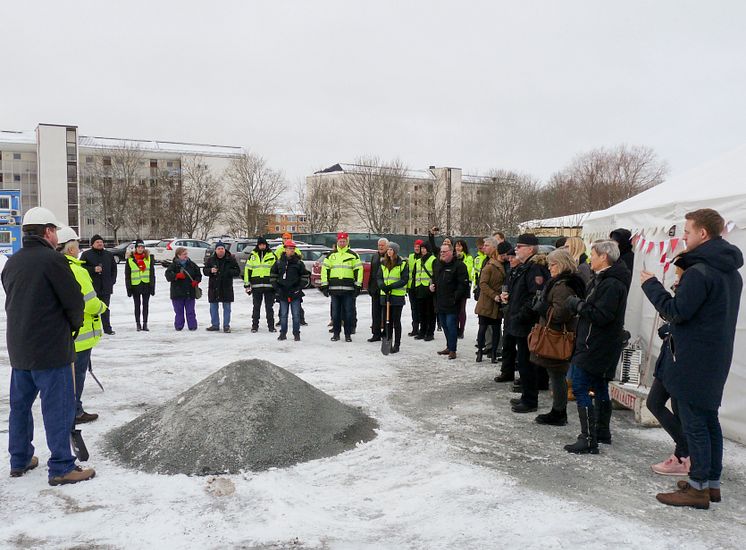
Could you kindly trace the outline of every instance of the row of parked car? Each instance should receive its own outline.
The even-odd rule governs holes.
[[[183,247],[187,249],[191,259],[201,267],[214,251],[214,243],[190,238],[174,238],[159,240],[145,240],[144,244],[152,257],[155,261],[166,267],[172,262],[176,248]],[[296,240],[297,247],[302,253],[304,263],[311,274],[310,285],[316,287],[320,287],[321,262],[332,249],[322,245],[307,244]],[[256,245],[256,239],[223,239],[226,248],[236,257],[243,278],[245,265]],[[353,248],[359,255],[364,265],[364,283],[363,288],[367,289],[370,272],[370,262],[376,250],[360,248]],[[118,263],[125,261],[127,252],[134,248],[134,241],[129,241],[108,249],[115,257]],[[281,239],[268,240],[269,246],[273,249],[283,244]]]

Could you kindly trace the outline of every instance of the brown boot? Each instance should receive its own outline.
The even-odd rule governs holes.
[[[437,352],[437,354],[442,355],[448,355],[450,352],[448,348],[446,348],[442,350]]]
[[[85,423],[92,422],[98,419],[99,415],[96,413],[89,413],[84,411],[83,413],[75,418],[75,424],[81,424]]]
[[[55,486],[67,484],[72,484],[91,479],[95,476],[95,470],[91,468],[85,469],[77,465],[73,470],[62,476],[57,476],[49,479],[48,483],[52,486]]]
[[[656,495],[656,499],[662,503],[671,506],[690,506],[699,509],[709,509],[710,499],[709,489],[698,490],[694,488],[688,483],[684,482],[686,486],[674,492],[668,493],[660,493]]]
[[[38,466],[39,462],[38,457],[32,456],[30,461],[26,467],[17,469],[10,469],[10,477],[21,477],[27,472],[34,469]]]
[[[456,352],[449,352],[448,357],[449,360],[456,359],[457,355]]]
[[[709,488],[709,496],[710,502],[714,502],[716,503],[721,502],[721,492],[720,488]],[[689,483],[684,480],[679,480],[677,483],[677,487],[680,489],[684,489],[689,487]]]

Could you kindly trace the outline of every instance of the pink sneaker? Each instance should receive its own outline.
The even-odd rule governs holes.
[[[690,468],[690,461],[689,457],[685,457],[680,460],[674,455],[671,455],[667,460],[651,466],[651,469],[656,473],[661,475],[676,476],[684,476],[688,475]]]

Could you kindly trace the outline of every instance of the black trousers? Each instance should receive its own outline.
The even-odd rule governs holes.
[[[537,369],[535,365],[530,362],[530,353],[528,347],[527,336],[522,337],[515,337],[517,354],[516,359],[518,370],[520,374],[522,392],[521,399],[524,404],[531,406],[537,406],[538,402],[538,388]]]
[[[416,333],[419,331],[419,325],[420,321],[419,314],[419,307],[414,292],[409,292],[409,298],[410,308],[412,320],[412,331]]]
[[[382,319],[385,319],[385,311],[382,317],[380,302],[380,296],[376,295],[371,296],[371,311],[372,319],[371,332],[374,337],[382,337]]]
[[[646,405],[650,411],[673,440],[675,444],[675,449],[674,453],[678,458],[689,457],[688,443],[683,431],[678,412],[678,404],[676,400],[671,397],[664,385],[660,379],[654,378],[646,401]],[[666,407],[666,402],[671,398],[672,412]]]
[[[140,318],[142,314],[142,323],[147,324],[148,320],[150,295],[149,290],[145,292],[133,289],[132,296],[134,303],[134,314],[137,325],[141,324]]]
[[[390,305],[390,322],[393,330],[394,342],[396,346],[400,346],[402,331],[401,318],[403,307],[403,305]],[[379,305],[379,315],[385,324],[386,314],[386,306]],[[385,333],[385,328],[382,332],[382,337]],[[388,335],[390,338],[391,334]]]
[[[517,353],[516,345],[516,340],[514,336],[505,332],[502,334],[502,358],[501,373],[510,376],[515,376]]]
[[[97,297],[107,306],[107,310],[101,315],[102,325],[103,331],[108,333],[112,330],[110,322],[110,314],[109,305],[110,307],[111,294],[103,294]]]
[[[435,331],[435,324],[436,320],[435,317],[434,300],[432,295],[422,298],[418,298],[417,301],[419,312],[419,318],[420,322],[419,331],[419,335],[424,337],[433,336]]]
[[[275,295],[272,290],[263,290],[261,291],[254,291],[252,294],[253,300],[252,323],[252,328],[258,329],[259,324],[262,301],[264,302],[267,324],[270,329],[274,328],[274,312],[273,307]]]
[[[478,315],[479,326],[477,340],[478,347],[480,350],[484,348],[486,335],[488,328],[491,328],[492,335],[491,346],[491,357],[495,357],[496,355],[500,338],[500,334],[501,318],[494,319],[486,316]]]

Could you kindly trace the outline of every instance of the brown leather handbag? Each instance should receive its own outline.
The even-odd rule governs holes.
[[[574,351],[575,337],[575,333],[567,329],[566,323],[561,331],[550,328],[554,308],[550,308],[546,326],[536,322],[528,337],[528,345],[529,351],[540,357],[548,359],[565,361],[570,359]]]

